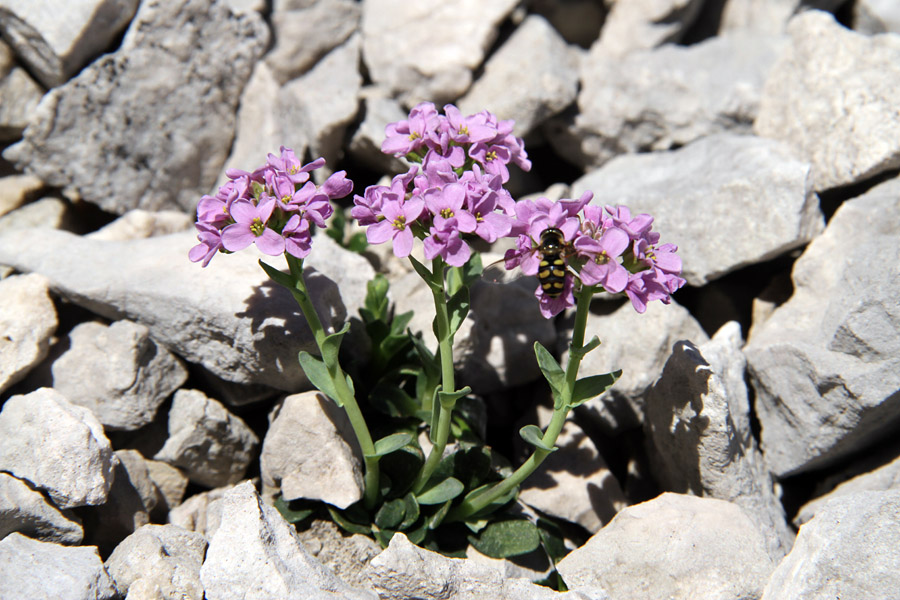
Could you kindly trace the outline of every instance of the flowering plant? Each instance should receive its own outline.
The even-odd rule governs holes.
[[[354,197],[350,215],[364,228],[369,244],[392,243],[394,255],[409,261],[431,291],[435,313],[436,353],[406,328],[412,313],[393,316],[388,306],[386,280],[380,276],[370,283],[365,307],[360,312],[374,347],[369,370],[346,374],[339,362],[339,346],[350,325],[327,335],[310,301],[304,280],[303,259],[310,253],[315,227],[324,227],[333,210],[330,202],[350,194],[353,185],[341,171],[315,186],[309,173],[325,164],[321,158],[304,166],[287,147],[254,172],[228,170],[229,181],[213,196],[203,196],[198,207],[198,243],[189,258],[206,266],[217,252],[235,252],[255,243],[264,254],[286,256],[288,274],[259,261],[271,279],[291,290],[313,332],[319,355],[300,352],[300,364],[312,384],[346,410],[365,460],[364,500],[344,511],[328,508],[333,519],[348,531],[372,535],[385,546],[395,532],[402,531],[414,542],[450,552],[444,531],[468,531],[463,538],[490,556],[512,556],[543,547],[554,561],[560,557],[559,531],[542,518],[536,523],[501,512],[513,506],[519,486],[555,448],[556,440],[571,409],[609,389],[621,372],[577,378],[581,359],[600,343],[596,335],[584,343],[590,298],[599,291],[625,294],[639,313],[654,299],[668,304],[671,294],[684,284],[675,245],[660,244],[649,214],[632,215],[626,206],[594,206],[590,191],[576,199],[515,201],[506,188],[511,164],[528,171],[531,167],[522,140],[513,136],[513,121],[502,121],[486,111],[465,117],[451,104],[440,114],[431,102],[414,106],[407,119],[387,126],[382,151],[413,163],[407,172],[395,176],[388,185],[374,185]],[[529,424],[518,433],[533,448],[531,456],[514,471],[483,443],[465,415],[472,389],[457,387],[453,363],[453,339],[469,310],[469,288],[482,274],[480,257],[469,244],[475,237],[491,243],[502,237],[515,237],[515,246],[505,254],[504,267],[539,277],[535,294],[544,318],[576,306],[568,363],[564,369],[547,349],[535,342],[535,355],[554,397],[554,413],[546,431]],[[282,501],[278,507],[294,521],[310,513]],[[392,433],[374,442],[368,422],[376,420]],[[427,430],[431,447],[426,453],[417,438]],[[421,241],[425,264],[413,256],[416,240]],[[456,452],[445,453],[452,433],[458,442]]]

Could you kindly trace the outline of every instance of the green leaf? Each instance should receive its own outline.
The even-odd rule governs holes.
[[[456,497],[464,491],[464,486],[460,481],[452,477],[444,480],[418,495],[417,500],[420,505],[431,505],[443,503]]]
[[[532,424],[524,426],[520,429],[519,434],[523,440],[535,447],[551,452],[557,450],[558,448],[554,446],[548,446],[543,441],[543,431],[537,426]]]
[[[294,524],[299,522],[311,515],[315,509],[308,506],[308,503],[293,501],[289,502],[285,500],[283,495],[279,495],[274,502],[274,506],[287,522]],[[292,504],[298,504],[304,508],[291,507]]]
[[[427,528],[431,530],[436,529],[441,524],[448,513],[451,505],[452,505],[452,500],[448,500],[431,516],[426,519]]]
[[[545,378],[548,382],[552,389],[556,398],[561,398],[563,389],[565,389],[566,379],[565,373],[556,360],[545,347],[535,341],[534,348],[538,364]]]
[[[332,519],[336,524],[349,533],[354,534],[370,535],[372,532],[370,526],[359,524],[345,517],[341,512],[334,508],[328,507],[328,511]]]
[[[404,531],[416,523],[420,515],[419,505],[415,497],[412,493],[408,493],[402,500],[405,506],[405,517],[398,527],[399,531]]]
[[[367,283],[367,292],[364,305],[370,316],[371,320],[387,321],[389,303],[387,295],[389,286],[387,278],[381,274],[376,274],[374,278]]]
[[[465,387],[455,392],[448,392],[438,391],[438,398],[441,406],[448,410],[452,410],[459,399],[471,393],[471,388],[468,386]]]
[[[469,530],[476,534],[483,530],[490,522],[490,520],[486,518],[481,519],[471,519],[464,522],[464,523]]]
[[[570,407],[577,407],[586,401],[599,395],[609,389],[622,374],[621,369],[614,372],[587,377],[576,381],[572,395],[572,399],[569,404]]]
[[[374,521],[377,526],[381,529],[395,529],[403,520],[406,515],[406,505],[403,498],[398,498],[384,503],[376,513]]]
[[[357,253],[363,253],[369,246],[366,235],[360,231],[350,236],[350,237],[346,242],[346,247],[347,249]]]
[[[392,453],[407,445],[412,440],[413,436],[408,433],[395,433],[387,436],[376,441],[374,445],[375,453],[365,456],[368,458],[384,456]]]
[[[513,487],[509,492],[489,504],[484,508],[469,517],[475,519],[489,515],[516,498],[518,491],[518,487]],[[469,502],[494,487],[498,483],[494,482],[485,484],[469,492],[464,498],[464,502]]]
[[[427,523],[423,520],[420,526],[415,529],[405,532],[410,542],[416,545],[420,545],[425,538],[428,531]]]
[[[476,537],[471,535],[468,540],[479,552],[493,558],[504,558],[526,554],[536,549],[541,543],[540,535],[537,527],[529,521],[518,519],[513,520],[497,521],[490,524]]]
[[[390,489],[383,494],[387,497],[394,498],[403,497],[409,490],[417,478],[425,459],[420,448],[413,445],[407,445],[392,453],[381,458],[379,462],[381,469],[381,477],[390,479]]]
[[[580,360],[588,353],[600,345],[600,339],[595,334],[587,344],[579,348],[570,348],[570,355]]]
[[[406,339],[405,331],[414,314],[413,310],[399,315],[395,315],[390,324],[390,330],[391,336],[398,336]]]
[[[418,355],[423,368],[428,376],[440,377],[441,371],[441,366],[438,358],[425,344],[421,336],[414,334],[411,330],[407,330],[407,334],[412,342]]]
[[[289,274],[285,273],[266,263],[260,260],[258,262],[268,276],[277,283],[293,291],[296,291],[296,283],[293,277]]]
[[[334,401],[339,406],[344,406],[337,393],[332,379],[323,361],[318,357],[312,355],[305,351],[300,351],[299,356],[299,361],[302,369],[310,381],[315,387]]]
[[[380,412],[392,417],[408,417],[415,416],[419,408],[418,402],[408,394],[401,388],[397,387],[396,383],[381,381],[372,389],[369,395],[368,401],[371,406]]]
[[[553,562],[555,564],[568,554],[568,550],[565,546],[563,532],[556,524],[549,520],[544,518],[538,518],[537,525],[544,549]]]
[[[350,323],[346,322],[341,330],[327,336],[324,338],[321,348],[323,361],[327,365],[338,365],[338,354],[343,336],[349,331]]]
[[[409,259],[414,269],[425,282],[434,290],[443,292],[441,284],[435,282],[435,277],[429,269],[410,254]]]
[[[387,548],[392,538],[397,532],[392,530],[383,530],[379,529],[374,531],[375,538],[382,547],[383,548]]]
[[[449,334],[452,338],[464,321],[469,311],[470,305],[470,301],[468,288],[463,287],[451,297],[447,304],[449,320]]]

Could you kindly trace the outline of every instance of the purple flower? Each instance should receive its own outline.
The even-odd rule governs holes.
[[[597,239],[587,236],[580,236],[574,241],[574,246],[580,256],[586,259],[579,274],[581,281],[586,285],[601,285],[608,291],[612,293],[618,293],[623,291],[628,283],[629,273],[616,259],[626,250],[630,241],[626,232],[614,227],[608,229]]]
[[[268,199],[257,206],[246,200],[240,200],[233,203],[231,209],[231,214],[236,222],[222,229],[222,242],[225,249],[234,252],[247,247],[254,242],[261,252],[270,255],[277,255],[284,252],[284,239],[275,231],[267,227],[267,223],[275,207],[275,199]]]
[[[511,229],[511,219],[506,215],[495,211],[499,201],[499,194],[491,190],[474,199],[469,195],[470,211],[474,217],[476,222],[474,233],[489,243],[492,243],[501,237],[507,236]]]
[[[206,267],[217,252],[223,247],[220,231],[215,227],[209,224],[202,222],[197,222],[195,226],[199,232],[198,237],[200,243],[189,251],[189,259],[193,262],[203,261],[202,267]]]
[[[326,195],[328,199],[333,200],[345,197],[353,191],[353,182],[346,178],[346,171],[342,170],[334,173],[321,185],[321,192]]]
[[[479,162],[487,173],[498,175],[505,184],[509,179],[509,172],[507,166],[511,159],[511,154],[508,148],[500,145],[488,145],[483,142],[480,142],[473,145],[469,150],[469,156]]]
[[[471,254],[471,248],[460,238],[460,229],[454,218],[443,219],[440,227],[436,224],[430,228],[430,236],[423,241],[424,257],[431,260],[439,256],[449,265],[459,267],[463,266],[468,260]]]
[[[413,243],[413,234],[410,227],[424,210],[424,202],[419,199],[411,199],[402,203],[398,200],[384,199],[381,212],[384,219],[374,224],[370,225],[366,231],[367,239],[371,244],[379,244],[393,238],[393,244],[394,254],[401,259],[410,255]]]
[[[409,119],[389,124],[385,129],[386,138],[383,142],[381,149],[383,153],[402,157],[425,146],[427,141],[432,141],[432,137],[439,123],[437,110],[432,102],[422,102],[414,107],[409,115]]]
[[[272,154],[268,154],[268,159],[267,166],[275,171],[288,177],[293,183],[297,184],[306,182],[309,178],[309,172],[325,165],[325,159],[319,158],[312,162],[306,165],[302,165],[301,161],[296,157],[292,149],[281,146],[280,151],[280,156],[276,156]]]
[[[428,209],[434,217],[434,224],[440,231],[445,229],[445,221],[453,219],[455,227],[460,231],[469,233],[475,231],[477,224],[475,217],[463,208],[466,201],[466,188],[458,183],[452,183],[441,188],[432,188],[424,192],[423,196]]]
[[[304,258],[310,253],[312,240],[310,230],[309,221],[300,217],[300,215],[294,214],[288,221],[283,228],[282,233],[286,252],[298,258]]]

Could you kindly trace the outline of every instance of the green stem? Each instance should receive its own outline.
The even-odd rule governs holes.
[[[325,365],[339,400],[347,414],[363,455],[365,464],[365,481],[364,504],[367,509],[373,508],[378,500],[380,475],[379,470],[379,458],[375,455],[375,447],[366,423],[355,397],[347,382],[347,377],[337,362]],[[302,260],[286,253],[285,254],[295,286],[291,291],[313,333],[320,355],[324,357],[323,346],[327,334],[309,297],[302,271]]]
[[[591,299],[595,291],[593,287],[584,286],[580,291],[576,292],[577,304],[575,321],[566,373],[566,382],[565,389],[561,391],[562,397],[556,402],[551,420],[541,439],[542,444],[548,448],[553,448],[571,409],[570,404],[583,354],[576,351],[583,346],[587,319]],[[552,451],[536,447],[530,457],[509,477],[474,497],[468,498],[452,510],[447,517],[447,521],[459,521],[467,519],[487,507],[495,501],[509,494],[537,469]]]
[[[444,264],[440,257],[433,259],[432,268],[433,284],[431,288],[435,307],[437,330],[442,376],[441,392],[455,393],[455,376],[453,363],[452,348],[453,337],[450,331],[450,324],[443,278]],[[431,437],[433,446],[412,488],[414,493],[421,492],[440,462],[449,437],[450,425],[453,407],[441,402],[439,408],[437,423],[432,423]]]

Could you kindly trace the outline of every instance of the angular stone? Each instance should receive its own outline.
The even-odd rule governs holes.
[[[0,216],[4,215],[20,207],[34,197],[44,186],[43,182],[38,178],[32,175],[15,174],[0,178]]]
[[[119,597],[95,547],[71,547],[33,540],[18,533],[13,533],[0,541],[0,598],[19,599],[51,598],[55,600],[114,600]]]
[[[255,452],[259,439],[240,418],[232,414],[218,401],[208,398],[199,390],[177,390],[169,414],[169,438],[154,458],[184,469],[190,481],[213,488],[241,480]]]
[[[491,566],[463,559],[451,558],[413,545],[403,533],[398,533],[393,536],[387,549],[372,560],[366,570],[371,585],[381,600],[405,600],[411,598],[422,600],[442,600],[452,598],[467,599],[518,600],[603,600],[600,596],[588,596],[575,591],[561,593],[532,583],[526,579],[517,578],[507,579]]]
[[[191,230],[194,222],[190,216],[180,211],[163,211],[153,212],[135,209],[126,213],[119,218],[98,230],[89,233],[86,237],[97,240],[112,241],[122,241],[140,239]]]
[[[123,319],[108,326],[98,322],[89,322],[78,325],[69,334],[70,348],[52,364],[53,387],[73,403],[90,409],[104,426],[112,430],[136,430],[152,422],[160,405],[187,380],[187,371],[178,359],[151,339],[148,327]]]
[[[833,11],[840,7],[844,0],[815,0],[811,2],[803,0],[725,0],[722,9],[720,25],[720,32],[741,31],[750,31],[768,34],[779,34],[783,33],[790,19],[795,15],[810,6],[824,10]]]
[[[848,30],[837,23],[832,15],[819,11],[806,11],[792,19],[788,28],[792,40],[772,69],[764,88],[754,129],[758,135],[786,141],[794,149],[796,154],[811,163],[814,189],[819,191],[860,182],[900,166],[900,116],[896,109],[900,102],[900,37],[893,35],[869,37]]]
[[[120,450],[115,453],[118,459],[114,472],[114,480],[110,489],[107,502],[102,505],[80,511],[84,518],[86,537],[85,543],[97,546],[104,556],[108,556],[120,542],[139,528],[149,523],[149,513],[152,506],[148,507],[145,502],[150,501],[154,506],[156,500],[149,475],[143,459],[138,452],[131,450]]]
[[[295,359],[299,350],[315,351],[314,339],[289,292],[271,282],[256,262],[263,257],[269,264],[286,269],[282,258],[263,256],[253,247],[232,255],[216,257],[205,270],[186,259],[189,250],[197,241],[192,232],[121,242],[102,242],[51,230],[0,233],[0,262],[24,271],[36,271],[49,277],[53,290],[93,312],[113,320],[125,318],[148,326],[152,338],[188,361],[198,363],[222,379],[240,383],[259,383],[290,391],[311,387]],[[307,285],[325,328],[338,328],[363,305],[367,283],[375,273],[364,257],[341,248],[326,235],[316,236],[314,250],[305,261]],[[361,348],[358,334],[350,333],[343,343],[349,348]],[[39,234],[40,244],[32,242]]]
[[[157,491],[157,511],[164,511],[160,520],[164,522],[169,511],[181,504],[189,481],[182,471],[162,461],[150,460],[144,460],[150,477]],[[157,521],[157,513],[151,513],[152,520]]]
[[[106,50],[132,20],[140,0],[73,0],[61,3],[50,0],[3,0],[0,4],[0,33],[15,49],[21,59],[44,85],[51,88],[61,85],[97,55]]]
[[[7,473],[0,473],[0,540],[15,531],[32,538],[61,544],[74,545],[80,544],[84,534],[80,519],[75,515],[60,511],[39,492],[26,482]]]
[[[262,446],[260,465],[264,496],[274,496],[280,490],[286,500],[302,498],[324,501],[343,510],[363,497],[364,485],[360,452],[347,413],[322,394],[314,391],[288,396],[270,412],[270,424]]]
[[[515,119],[514,134],[520,137],[531,131],[546,119],[567,107],[575,98],[578,87],[578,52],[570,47],[543,17],[531,14],[518,26],[511,37],[496,51],[486,63],[483,74],[457,104],[464,115],[489,110],[502,119]]]
[[[353,588],[344,583],[305,550],[294,528],[283,519],[276,509],[264,504],[250,483],[246,482],[225,493],[221,525],[211,540],[200,574],[207,600],[269,600],[276,597],[285,600],[378,600],[374,593]]]
[[[113,480],[113,469],[118,462],[99,422],[88,409],[72,404],[57,392],[49,388],[43,388],[26,395],[16,395],[6,401],[0,414],[0,470],[8,472],[46,491],[57,506],[62,509],[105,503]]]
[[[70,195],[96,204],[107,211],[122,214],[133,208],[193,210],[199,196],[210,189],[225,159],[234,131],[234,116],[241,91],[267,41],[268,31],[256,12],[235,16],[224,4],[213,0],[179,0],[167,2],[157,1],[142,2],[120,49],[93,62],[73,79],[44,96],[21,142],[4,151],[4,158]]]
[[[753,335],[744,349],[756,395],[756,410],[762,427],[761,446],[769,468],[779,477],[819,468],[861,449],[892,431],[900,417],[900,306],[897,301],[898,293],[900,253],[896,240],[900,222],[897,199],[900,194],[900,178],[876,186],[862,196],[844,202],[831,219],[824,233],[814,240],[795,263],[792,276],[795,294],[772,314]]]
[[[0,141],[5,142],[19,139],[31,116],[45,91],[33,80],[26,70],[16,65],[11,49],[0,39]]]
[[[374,86],[361,88],[360,95],[363,101],[362,111],[364,115],[363,119],[353,136],[348,147],[348,153],[355,159],[379,172],[392,173],[405,172],[408,168],[406,162],[381,152],[381,145],[385,137],[385,128],[388,124],[409,118],[408,113],[401,108],[398,102],[387,96],[383,90]],[[356,190],[359,195],[363,194],[363,190]]]
[[[835,499],[823,507],[811,521],[801,527],[792,550],[778,566],[765,589],[762,600],[804,600],[814,598],[891,598],[900,588],[900,554],[896,551],[900,544],[900,490],[860,492]]]
[[[191,531],[195,531],[202,534],[207,540],[211,540],[221,521],[222,497],[235,486],[226,486],[193,495],[178,506],[172,509],[169,514],[169,523]]]
[[[47,356],[51,339],[58,325],[57,313],[49,293],[48,281],[45,277],[35,274],[6,277],[0,281],[0,329],[3,333],[0,337],[0,393],[21,379]]]
[[[308,528],[297,532],[305,549],[322,564],[333,572],[344,582],[354,587],[365,589],[369,584],[364,570],[370,561],[383,550],[379,544],[370,537],[360,534],[347,535],[333,521],[315,519]]]
[[[633,214],[645,212],[654,216],[654,230],[661,233],[661,242],[678,244],[684,268],[682,275],[692,285],[697,286],[745,266],[771,259],[806,243],[822,230],[823,222],[817,198],[809,184],[809,165],[795,158],[785,144],[752,136],[720,134],[703,138],[675,151],[620,156],[573,183],[571,194],[576,199],[586,190],[594,191],[593,205],[627,205]]]
[[[157,590],[161,598],[203,598],[203,589],[199,575],[207,545],[205,538],[200,534],[185,530],[174,525],[156,525],[148,524],[137,530],[120,543],[106,561],[105,566],[119,593],[131,597],[131,587],[136,585]]]
[[[556,567],[570,589],[603,589],[613,598],[626,598],[630,600],[655,600],[661,598],[672,600],[733,600],[739,598],[758,598],[775,566],[766,552],[764,539],[756,526],[736,505],[720,500],[666,493],[653,500],[621,510],[610,524],[594,535],[585,545],[566,556]]]
[[[900,5],[890,0],[858,0],[853,6],[853,29],[862,33],[871,34],[877,34],[889,32],[900,33]]]
[[[751,133],[766,77],[786,41],[785,37],[739,34],[732,34],[713,38],[692,46],[666,45],[659,48],[635,51],[625,56],[611,56],[595,46],[581,63],[581,89],[578,96],[579,111],[574,122],[574,133],[579,139],[578,150],[583,156],[578,162],[588,165],[601,165],[617,154],[669,149],[674,146],[682,146],[702,137],[718,133]]]
[[[33,228],[46,228],[61,229],[75,232],[79,228],[69,202],[53,197],[46,197],[27,204],[0,217],[0,232],[9,230]]]
[[[795,536],[787,525],[783,507],[775,494],[772,479],[753,438],[750,426],[750,406],[743,378],[747,362],[740,349],[743,343],[738,323],[730,322],[720,330],[712,340],[698,347],[690,342],[678,342],[661,375],[647,396],[645,426],[649,434],[651,463],[656,480],[667,490],[729,501],[739,506],[758,527],[766,539],[767,549],[773,561],[779,561],[790,549]]]
[[[272,49],[266,54],[265,61],[277,81],[283,84],[303,74],[327,53],[347,40],[359,27],[361,11],[360,4],[353,0],[319,0],[308,7],[295,10],[277,10],[270,15],[275,43]]]
[[[617,512],[627,506],[627,501],[618,483],[592,441],[575,422],[567,421],[564,426],[556,443],[558,449],[549,455],[535,472],[522,484],[519,499],[526,504],[544,513],[579,524],[592,533],[599,530],[614,517]]]
[[[611,313],[604,315],[589,314],[586,328],[587,332],[597,332],[602,344],[586,355],[580,365],[579,376],[584,377],[622,370],[622,376],[611,388],[598,397],[588,401],[579,409],[585,417],[593,421],[606,431],[613,432],[635,427],[644,421],[644,395],[661,373],[675,343],[681,340],[689,340],[699,344],[708,341],[708,337],[699,324],[686,309],[674,302],[668,306],[652,302],[644,314],[638,314],[627,301]],[[561,359],[566,362],[569,356],[565,352]]]
[[[618,0],[611,7],[602,28],[600,39],[594,44],[602,47],[604,52],[615,55],[623,55],[634,50],[656,47],[665,43],[678,41],[698,16],[703,3],[699,0]]]
[[[410,106],[427,99],[439,106],[462,95],[471,83],[473,70],[479,66],[496,37],[499,24],[506,19],[518,3],[514,0],[496,0],[488,3],[472,0],[447,3],[440,0],[426,0],[411,4],[402,0],[369,0],[363,4],[362,21],[363,54],[371,79]]]

